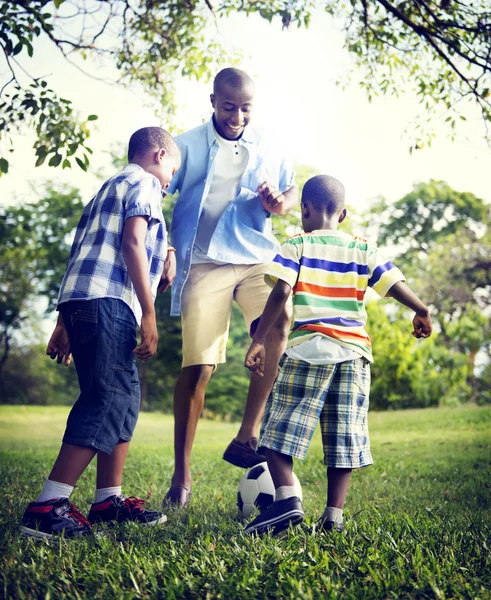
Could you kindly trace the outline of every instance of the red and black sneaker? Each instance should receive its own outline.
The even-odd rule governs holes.
[[[164,523],[168,518],[160,512],[147,510],[141,508],[145,501],[135,497],[126,498],[121,495],[113,495],[101,502],[92,504],[88,517],[92,524],[111,522],[116,522],[120,523],[129,521],[138,523],[147,526],[152,526]]]
[[[29,504],[22,518],[20,530],[24,535],[40,538],[51,539],[53,536],[62,534],[67,538],[82,536],[91,532],[91,524],[76,507],[69,502],[68,498],[59,498],[41,502],[33,502]]]

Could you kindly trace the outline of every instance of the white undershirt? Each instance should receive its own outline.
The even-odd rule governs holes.
[[[192,264],[215,262],[207,256],[209,245],[215,229],[222,214],[231,201],[236,198],[241,179],[247,165],[248,157],[248,150],[236,140],[227,140],[218,135],[215,130],[216,137],[220,147],[215,159],[213,176],[208,194],[205,200],[200,218],[196,237],[193,249]]]
[[[298,360],[302,360],[311,364],[335,364],[360,358],[361,354],[338,344],[326,337],[321,335],[317,335],[301,343],[286,349],[286,354],[291,358]]]

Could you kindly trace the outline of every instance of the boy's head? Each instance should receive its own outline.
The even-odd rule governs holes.
[[[181,163],[181,157],[179,148],[171,135],[165,130],[159,127],[146,127],[134,132],[130,139],[128,150],[128,162],[136,163],[146,171],[158,178],[163,189],[168,188],[173,176],[179,168]]]
[[[306,182],[303,188],[301,205],[302,213],[302,223],[304,231],[308,232],[318,229],[336,229],[338,224],[342,222],[346,216],[345,201],[345,189],[342,183],[333,177],[326,175],[319,175],[313,177]]]
[[[251,117],[252,113],[255,86],[253,81],[249,75],[243,71],[235,68],[225,68],[216,75],[213,87],[213,92],[210,96],[211,103],[214,109],[214,124],[219,135],[228,140],[235,140],[240,138]]]

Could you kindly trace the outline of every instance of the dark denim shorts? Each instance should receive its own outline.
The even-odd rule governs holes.
[[[80,395],[69,415],[63,442],[79,446],[88,446],[110,454],[118,442],[130,440],[137,422],[140,404],[140,385],[133,351],[137,344],[136,333],[136,321],[133,313],[127,304],[120,300],[107,298],[93,300],[71,301],[59,306],[69,338],[80,387]]]

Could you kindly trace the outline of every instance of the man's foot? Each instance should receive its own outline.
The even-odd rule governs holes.
[[[332,521],[322,517],[316,522],[316,530],[326,532],[333,531],[342,532],[344,528],[344,521],[338,522]]]
[[[183,486],[171,486],[164,498],[163,502],[163,506],[171,506],[179,508],[185,508],[190,502],[192,494],[190,488]]]
[[[249,469],[267,460],[263,455],[257,453],[257,438],[251,438],[245,443],[241,442],[235,439],[229,444],[223,455],[223,459],[237,467]]]
[[[101,502],[92,504],[88,517],[92,524],[111,522],[135,522],[147,526],[152,526],[164,523],[168,518],[160,512],[147,510],[141,508],[145,501],[135,497],[126,498],[121,495],[113,495]]]
[[[295,496],[286,499],[275,501],[263,512],[246,526],[245,531],[252,534],[257,532],[258,536],[271,530],[276,534],[285,529],[291,524],[294,525],[300,524],[304,519],[304,513],[301,500]]]
[[[91,524],[74,505],[69,502],[68,498],[59,498],[41,502],[33,502],[29,504],[22,518],[20,530],[24,535],[40,538],[51,539],[53,536],[62,534],[67,538],[82,536],[91,532]]]

